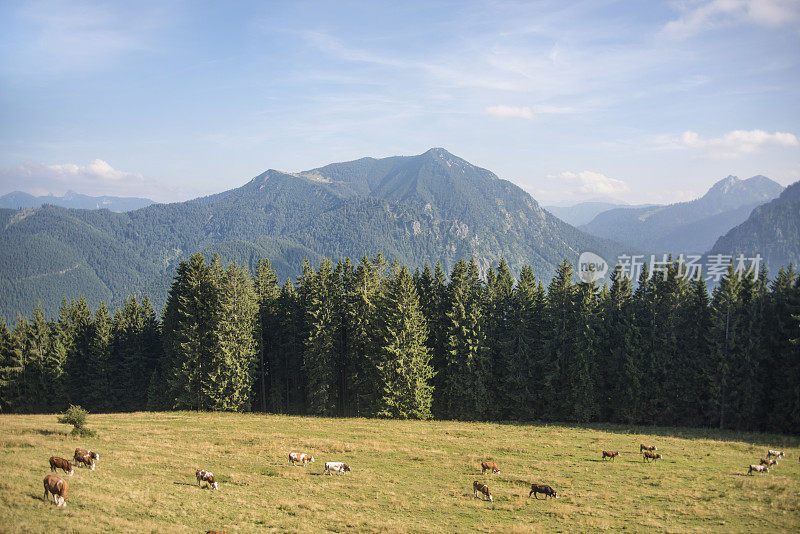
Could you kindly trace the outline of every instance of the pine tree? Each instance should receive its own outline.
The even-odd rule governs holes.
[[[12,330],[8,328],[4,317],[0,317],[0,413],[20,412],[21,390],[21,376],[23,368],[23,355],[20,341]]]
[[[479,419],[485,417],[488,411],[487,400],[488,361],[486,355],[485,337],[482,328],[482,298],[480,282],[474,260],[468,265],[461,259],[454,267],[449,288],[450,302],[450,309],[447,314],[449,335],[443,381],[443,401],[446,417],[461,420]]]
[[[374,261],[364,256],[354,271],[351,287],[347,297],[348,314],[347,319],[350,329],[347,352],[350,370],[348,389],[352,392],[353,404],[353,415],[364,416],[370,415],[378,411],[381,392],[378,386],[377,332],[378,314],[378,305],[384,293],[381,270],[383,262],[379,254]]]
[[[103,301],[95,312],[89,340],[88,354],[88,372],[83,378],[86,384],[86,395],[81,406],[92,412],[106,412],[111,408],[110,401],[110,389],[108,368],[112,331],[112,320]]]
[[[282,390],[283,380],[279,361],[280,357],[279,332],[280,311],[279,307],[280,289],[279,281],[268,259],[263,259],[258,262],[255,284],[258,301],[258,321],[256,329],[256,336],[258,351],[258,364],[255,385],[257,404],[260,411],[265,412],[269,409],[274,412],[279,412],[285,395]]]
[[[416,287],[406,268],[402,267],[396,273],[393,279],[389,282],[387,294],[382,300],[380,308],[381,316],[380,325],[381,337],[378,374],[382,393],[377,414],[381,417],[400,418],[427,419],[431,418],[431,406],[432,396],[429,382],[433,375],[433,370],[430,364],[430,354],[426,343],[428,335],[426,323],[421,311]]]
[[[507,263],[503,257],[498,266],[497,274],[490,268],[487,274],[486,292],[487,296],[485,304],[484,319],[486,338],[486,344],[490,378],[489,382],[487,402],[490,406],[489,415],[494,419],[505,419],[509,416],[508,408],[512,402],[511,394],[505,387],[505,374],[509,368],[508,353],[505,349],[504,345],[510,334],[510,317],[512,309],[512,296],[514,288],[514,281]]]
[[[683,365],[677,367],[674,396],[677,404],[676,409],[681,424],[693,426],[707,426],[711,424],[714,401],[714,390],[712,386],[716,370],[716,364],[711,335],[712,329],[710,303],[707,287],[703,278],[692,281],[681,310],[682,319],[678,328],[678,352],[683,355]]]
[[[124,301],[123,306],[114,314],[110,354],[109,371],[114,410],[125,411],[143,410],[146,406],[151,405],[151,400],[163,409],[171,408],[172,402],[166,402],[166,389],[161,370],[156,370],[161,354],[161,342],[158,324],[149,299],[145,296],[140,305],[135,296],[131,296]]]
[[[736,361],[737,344],[740,325],[738,321],[737,309],[740,304],[741,294],[741,283],[735,275],[731,264],[726,275],[722,277],[720,284],[713,290],[711,307],[712,313],[712,348],[715,359],[712,395],[712,401],[716,420],[720,429],[729,427],[729,423],[727,419],[731,401],[731,364]]]
[[[232,263],[225,271],[217,268],[215,260],[211,268],[216,298],[215,317],[212,321],[213,327],[209,337],[214,345],[202,375],[202,387],[203,406],[209,409],[227,411],[249,411],[251,407],[252,380],[256,361],[256,349],[255,330],[258,305],[256,294],[248,270]]]
[[[284,396],[279,408],[276,404],[275,409],[287,413],[305,413],[305,384],[303,370],[303,351],[306,334],[305,319],[305,312],[299,295],[295,290],[291,280],[287,280],[281,288],[280,305],[282,312],[280,319],[280,332],[279,343],[281,356],[280,361],[281,374],[283,381],[281,390]]]
[[[547,301],[547,313],[549,324],[548,348],[537,363],[537,370],[540,372],[537,387],[542,390],[555,391],[559,394],[552,397],[547,410],[543,415],[545,419],[556,419],[565,420],[569,418],[572,412],[571,400],[569,394],[572,389],[567,363],[575,349],[575,313],[577,297],[576,289],[572,281],[573,271],[570,263],[565,259],[559,266],[548,288]]]
[[[550,392],[539,388],[537,381],[538,373],[534,365],[542,358],[545,344],[545,306],[546,296],[543,286],[537,282],[529,265],[523,265],[519,280],[510,298],[507,335],[500,341],[504,356],[501,360],[503,367],[500,383],[505,393],[503,402],[507,417],[518,420],[539,418],[544,412],[544,407],[550,398]]]
[[[800,291],[798,287],[798,275],[791,264],[788,268],[782,268],[772,282],[768,308],[769,319],[766,323],[766,336],[765,344],[767,349],[765,367],[771,379],[771,388],[767,391],[766,400],[769,410],[768,414],[770,429],[775,431],[796,433],[800,427],[800,387],[800,346],[796,341],[800,336],[800,330],[797,318],[800,313]]]
[[[202,379],[207,371],[214,344],[212,336],[216,306],[216,297],[210,268],[206,266],[203,256],[198,253],[191,256],[188,262],[182,261],[179,265],[175,279],[170,290],[165,308],[163,323],[164,353],[162,366],[169,389],[168,395],[172,402],[172,408],[205,410],[202,394]]]
[[[304,370],[307,382],[307,401],[306,407],[309,413],[319,415],[335,415],[337,396],[336,392],[337,378],[335,347],[335,323],[333,268],[329,259],[323,259],[317,272],[304,273],[300,291],[303,295],[308,331],[304,352]]]
[[[574,326],[574,352],[566,355],[564,367],[569,382],[568,397],[570,402],[569,419],[583,423],[595,420],[598,415],[596,397],[596,385],[598,373],[596,367],[597,342],[600,317],[597,311],[599,297],[596,282],[588,282],[581,281],[578,285],[575,292],[576,303]]]
[[[622,270],[618,267],[611,274],[611,287],[601,303],[604,319],[604,326],[600,334],[602,338],[599,356],[599,403],[603,410],[600,414],[601,420],[632,424],[639,420],[641,409],[640,402],[643,396],[641,388],[641,377],[642,373],[637,352],[638,338],[638,329],[634,320],[634,307],[631,280],[623,274]]]

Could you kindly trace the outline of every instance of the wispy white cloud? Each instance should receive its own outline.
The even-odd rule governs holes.
[[[551,174],[547,176],[548,179],[558,183],[560,189],[569,194],[578,194],[582,196],[590,196],[611,195],[623,192],[628,190],[628,184],[621,180],[609,177],[601,173],[585,170],[578,172],[567,171],[557,174]]]
[[[71,163],[50,165],[30,161],[13,168],[0,169],[0,191],[5,192],[20,190],[37,195],[42,195],[51,193],[59,195],[71,190],[84,194],[95,195],[140,196],[162,197],[165,191],[152,181],[145,179],[142,174],[115,169],[107,161],[96,159],[85,165],[80,165]]]
[[[101,3],[91,1],[65,2],[57,0],[37,0],[24,5],[17,13],[19,23],[27,26],[32,37],[30,41],[18,44],[26,60],[33,62],[40,68],[48,73],[70,72],[109,65],[122,54],[155,48],[153,42],[153,31],[163,25],[165,20],[165,7],[156,3],[142,2],[133,9],[123,4]]]
[[[502,119],[506,119],[519,118],[528,120],[532,120],[536,117],[530,107],[526,106],[519,106],[521,107],[502,105],[498,105],[494,106],[485,107],[485,111],[490,114]]]
[[[769,133],[762,130],[735,130],[716,138],[704,138],[694,131],[686,131],[677,139],[673,139],[664,145],[669,148],[693,149],[699,151],[705,156],[715,159],[729,159],[755,153],[769,147],[795,147],[800,146],[800,142],[795,134],[784,132]]]
[[[682,13],[680,17],[667,23],[662,29],[661,33],[666,36],[680,39],[715,28],[741,23],[747,23],[769,27],[773,27],[797,25],[800,20],[800,4],[795,0],[714,0],[710,1],[695,1],[683,2],[675,4]]]

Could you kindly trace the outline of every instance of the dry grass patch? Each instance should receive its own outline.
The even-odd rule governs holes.
[[[756,463],[768,447],[784,449],[796,459],[799,441],[789,437],[685,430],[399,421],[179,412],[158,414],[148,413],[91,416],[97,437],[83,440],[65,436],[52,416],[0,416],[0,530],[34,532],[65,528],[81,532],[118,531],[200,532],[212,528],[240,532],[260,531],[452,532],[456,531],[505,532],[656,530],[682,532],[800,531],[800,465],[787,459],[766,475],[744,476],[747,464]],[[78,468],[71,479],[66,511],[41,500],[41,479],[50,471],[46,460],[52,455],[70,457],[77,446],[99,451],[102,458],[94,472]],[[539,502],[527,497],[531,482],[550,484],[563,498]],[[219,491],[197,488],[194,471],[199,467],[213,471],[220,484]],[[665,459],[645,464],[638,453],[638,443],[656,444]],[[321,476],[325,461],[346,461],[354,470],[342,476]],[[303,468],[288,465],[289,451],[311,452],[318,461]],[[491,489],[495,503],[483,502],[472,494],[472,480],[483,480]],[[501,473],[481,475],[480,461],[497,461]],[[600,461],[602,449],[621,451],[616,461]]]

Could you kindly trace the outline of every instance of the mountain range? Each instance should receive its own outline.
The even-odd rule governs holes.
[[[653,206],[652,204],[632,206],[626,203],[620,202],[598,201],[586,201],[571,205],[560,206],[556,205],[544,206],[544,208],[562,220],[574,226],[579,226],[588,223],[601,213],[617,208],[636,208]]]
[[[774,277],[779,269],[793,262],[796,270],[800,263],[800,182],[795,182],[787,187],[778,198],[755,208],[747,220],[729,231],[717,240],[709,254],[720,254],[736,256],[743,253],[748,259],[760,253],[768,268],[770,276]]]
[[[69,191],[62,196],[49,195],[43,196],[35,196],[18,190],[0,197],[0,208],[21,209],[37,208],[47,204],[76,209],[107,209],[114,212],[123,212],[135,210],[151,205],[155,202],[147,198],[102,196],[89,196]]]
[[[766,177],[761,175],[743,180],[733,176],[729,176],[713,185],[705,195],[693,201],[664,205],[637,207],[616,208],[600,213],[589,222],[578,227],[582,230],[599,237],[610,239],[653,254],[664,253],[702,253],[709,250],[720,236],[746,220],[754,208],[777,197],[783,189],[781,185]]]
[[[438,147],[416,156],[399,156],[380,159],[366,158],[296,173],[267,170],[239,188],[181,203],[156,204],[125,213],[68,209],[52,205],[26,210],[0,209],[0,312],[7,317],[28,313],[39,299],[49,315],[56,312],[62,298],[84,295],[92,306],[103,300],[112,309],[130,294],[147,294],[158,308],[163,304],[177,263],[198,250],[208,257],[216,253],[226,262],[235,261],[253,268],[260,258],[269,258],[281,278],[297,274],[305,257],[316,265],[323,256],[335,259],[375,254],[378,250],[413,268],[441,261],[447,273],[459,258],[474,257],[483,271],[504,257],[515,272],[528,263],[539,278],[548,283],[558,263],[567,258],[574,262],[582,251],[589,250],[611,259],[622,251],[621,245],[586,234],[548,213],[523,189]]]

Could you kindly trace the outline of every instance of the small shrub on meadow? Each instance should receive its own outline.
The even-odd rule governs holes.
[[[88,411],[79,406],[72,405],[58,418],[58,422],[64,424],[72,424],[73,428],[69,435],[80,437],[94,437],[97,433],[85,426],[86,420],[88,416]]]

